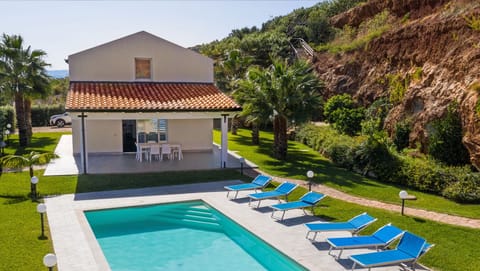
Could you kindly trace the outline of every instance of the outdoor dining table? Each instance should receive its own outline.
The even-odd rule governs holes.
[[[183,159],[183,155],[182,151],[181,144],[175,143],[164,143],[150,142],[147,142],[143,143],[138,143],[138,145],[140,149],[140,162],[142,162],[143,161],[142,156],[144,150],[147,154],[147,161],[150,161],[151,159],[150,151],[152,146],[159,146],[160,150],[161,150],[162,145],[169,145],[173,153],[174,150],[178,151],[178,157],[177,155],[178,160],[182,160]]]

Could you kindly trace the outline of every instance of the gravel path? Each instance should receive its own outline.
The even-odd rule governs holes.
[[[452,225],[461,226],[472,228],[480,229],[480,219],[474,219],[429,211],[415,208],[405,207],[404,210],[404,214]],[[401,206],[372,200],[350,195],[335,189],[319,184],[312,184],[312,191],[320,192],[333,198],[369,207],[379,208],[400,213],[401,211]],[[273,176],[273,180],[277,182],[282,182],[287,181],[295,183],[308,188],[308,182],[301,180],[277,177]],[[253,177],[259,174],[267,174],[257,169],[252,169],[244,172]]]

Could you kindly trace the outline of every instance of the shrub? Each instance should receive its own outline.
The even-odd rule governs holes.
[[[346,94],[343,94],[339,95],[335,95],[328,99],[324,106],[324,115],[326,119],[329,123],[335,123],[335,122],[338,118],[338,116],[343,109],[351,109],[355,107],[355,104],[353,100],[350,95]]]
[[[364,118],[364,109],[356,106],[351,96],[347,94],[342,94],[340,95],[336,95],[332,97],[325,103],[324,110],[324,115],[326,119],[329,123],[332,123],[335,129],[340,132],[349,135],[354,135],[360,131],[361,127],[361,122]]]
[[[409,146],[409,137],[411,130],[411,126],[410,121],[405,120],[397,123],[396,122],[393,138],[393,142],[396,147],[397,150],[400,151]]]
[[[329,126],[318,127],[313,125],[306,125],[299,128],[296,136],[297,140],[304,143],[318,151],[337,165],[378,179],[383,182],[390,182],[400,184],[411,188],[444,196],[455,201],[475,203],[480,202],[480,173],[473,173],[469,166],[457,167],[446,166],[432,159],[413,157],[405,153],[397,153],[388,146],[385,140],[381,140],[374,137],[352,137],[340,134]]]
[[[362,130],[362,134],[366,135],[370,135],[378,133],[384,134],[383,128],[385,119],[387,115],[391,108],[391,104],[384,98],[380,98],[371,104],[365,111],[365,118],[361,124]]]
[[[364,118],[364,108],[354,108],[352,109],[346,109],[340,111],[337,119],[334,124],[334,128],[340,132],[352,136],[358,133],[361,129],[361,123]]]
[[[409,81],[408,76],[405,78],[402,77],[401,74],[389,74],[388,76],[387,74],[388,84],[389,84],[388,89],[390,102],[394,104],[398,104],[401,103],[406,92],[409,84]]]
[[[0,107],[0,129],[5,128],[7,124],[11,124],[12,127],[15,127],[15,118],[14,111],[13,107],[9,106],[4,106]]]
[[[467,26],[476,31],[480,31],[480,16],[478,16],[472,15],[470,18],[465,16],[464,18],[467,24]]]
[[[462,142],[462,132],[461,119],[458,110],[458,104],[455,101],[448,106],[446,116],[443,118],[433,121],[432,126],[433,129],[429,137],[428,153],[434,158],[449,165],[463,165],[469,163],[469,154]]]
[[[370,136],[360,144],[355,151],[354,155],[354,166],[365,175],[374,176],[382,180],[390,180],[397,171],[399,166],[399,163],[394,155],[392,155],[385,141],[378,140],[372,136]]]
[[[439,195],[447,185],[456,181],[455,175],[451,174],[440,165],[433,160],[404,156],[398,156],[400,163],[399,171],[397,173],[395,177],[394,182],[418,189],[419,191],[432,192]]]
[[[465,175],[462,179],[449,185],[443,190],[442,195],[450,199],[454,200],[458,202],[471,203],[480,203],[480,177],[479,173],[470,173]]]
[[[32,126],[36,127],[41,126],[47,126],[51,115],[60,114],[65,112],[65,109],[63,105],[56,105],[52,106],[36,106],[32,107],[31,112],[32,122]]]

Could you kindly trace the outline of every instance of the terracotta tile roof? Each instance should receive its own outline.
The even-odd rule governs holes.
[[[212,84],[204,83],[165,83],[143,82],[71,82],[66,103],[66,109],[73,111],[77,110],[88,111],[240,111],[241,107]]]

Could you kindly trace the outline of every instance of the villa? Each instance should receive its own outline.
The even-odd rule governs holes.
[[[212,132],[214,119],[221,119],[222,141],[219,167],[225,167],[227,156],[227,132],[228,116],[242,108],[214,85],[213,68],[213,60],[146,32],[142,31],[80,52],[68,56],[70,87],[67,98],[66,109],[72,117],[72,132],[73,154],[80,154],[82,173],[88,173],[88,160],[90,154],[117,154],[137,152],[136,143],[151,141],[157,143],[173,143],[181,147],[183,152],[212,152]]]

